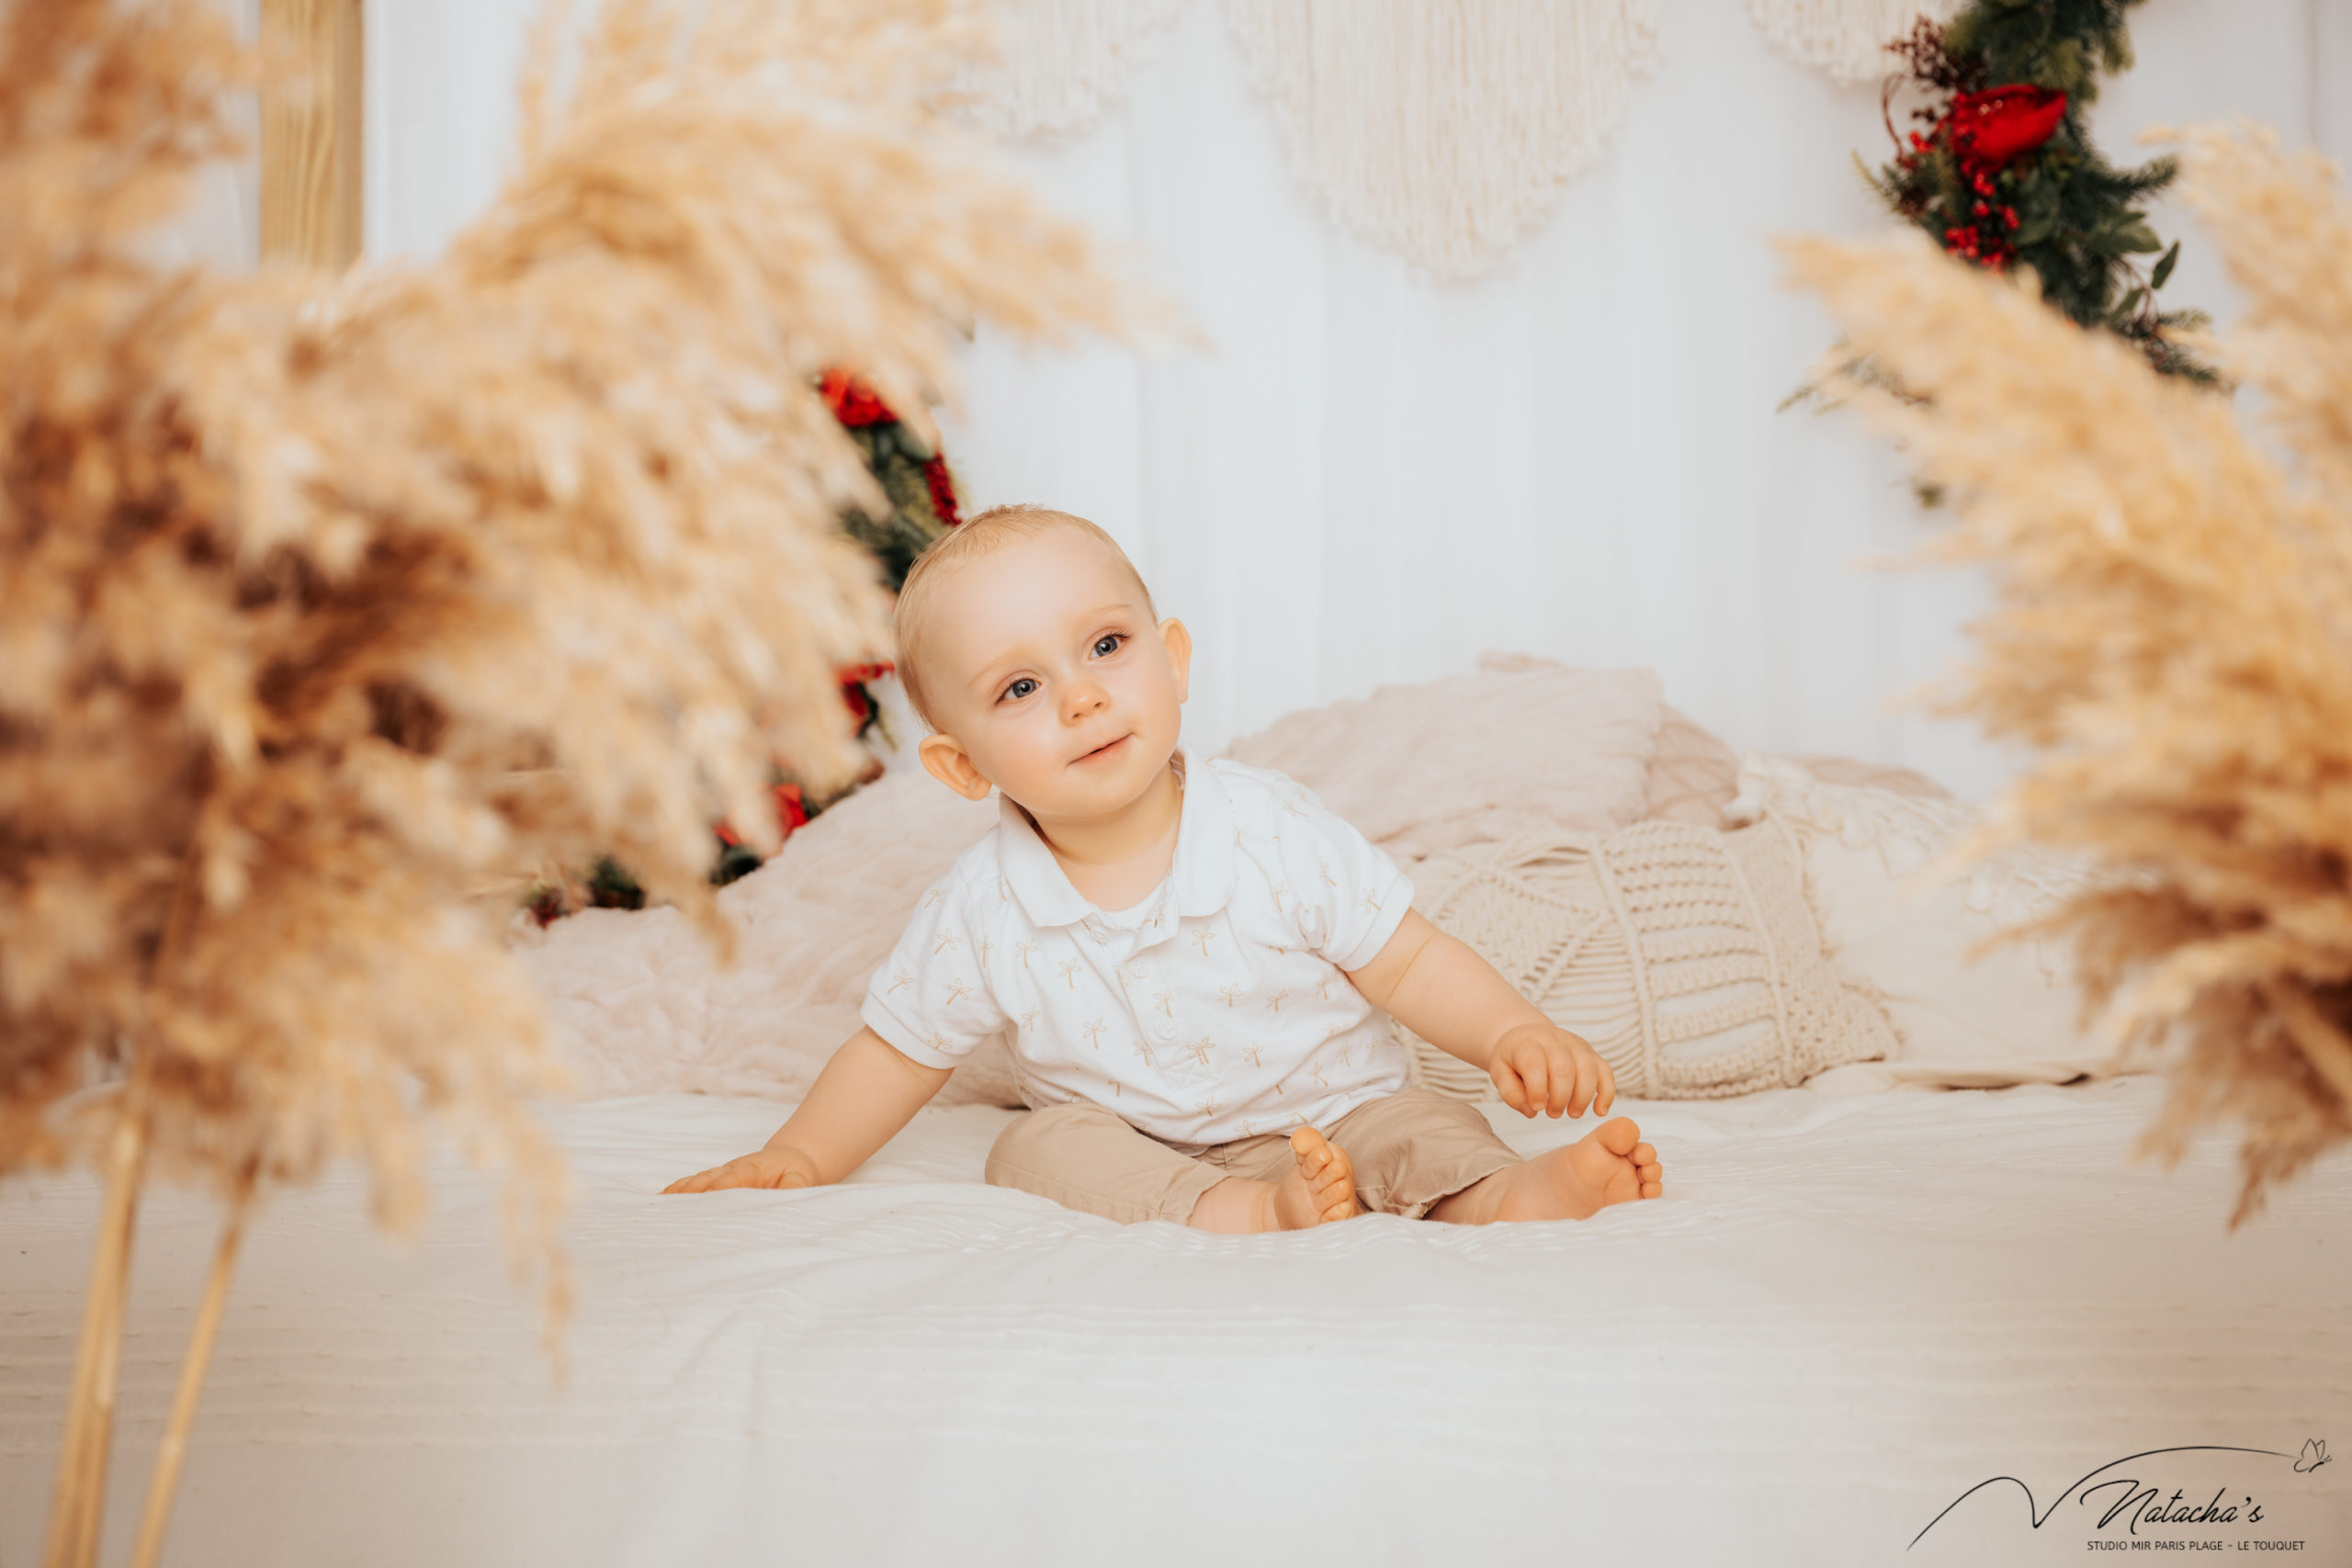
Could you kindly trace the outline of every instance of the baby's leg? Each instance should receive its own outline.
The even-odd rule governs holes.
[[[1227,1233],[1296,1228],[1354,1214],[1353,1167],[1346,1155],[1311,1129],[1299,1129],[1287,1145],[1272,1136],[1250,1142],[1270,1145],[1268,1155],[1252,1162],[1248,1178],[1233,1175],[1228,1163],[1213,1164],[1188,1156],[1143,1134],[1104,1107],[1078,1102],[1029,1111],[1007,1126],[991,1149],[984,1172],[987,1181],[1042,1195],[1063,1205],[1127,1224],[1158,1219]]]
[[[1148,1137],[1107,1109],[1082,1101],[1035,1110],[1011,1122],[992,1145],[984,1171],[987,1182],[1028,1191],[1069,1207],[1130,1224],[1157,1218],[1187,1224],[1203,1195],[1228,1179],[1227,1173]]]
[[[1269,1180],[1230,1176],[1203,1195],[1188,1222],[1196,1228],[1229,1234],[1302,1229],[1319,1224],[1351,1217],[1360,1213],[1354,1192],[1354,1168],[1345,1151],[1332,1145],[1313,1128],[1301,1126],[1289,1136],[1290,1168]]]

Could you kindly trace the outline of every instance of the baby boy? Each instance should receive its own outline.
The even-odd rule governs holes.
[[[1159,619],[1141,577],[1109,536],[1086,520],[1038,508],[1004,508],[977,515],[920,558],[896,607],[899,671],[912,704],[933,728],[918,752],[928,772],[968,799],[1001,794],[1001,822],[929,889],[866,995],[863,1028],[832,1056],[803,1102],[763,1148],[670,1186],[669,1192],[840,1182],[899,1130],[979,1043],[1008,1031],[1027,1111],[995,1141],[985,1179],[1125,1223],[1159,1218],[1222,1233],[1295,1229],[1374,1211],[1460,1223],[1586,1217],[1606,1205],[1660,1194],[1661,1163],[1629,1118],[1607,1120],[1578,1143],[1522,1162],[1471,1105],[1408,1085],[1407,1059],[1375,1009],[1492,1077],[1504,1100],[1525,1116],[1606,1114],[1615,1096],[1610,1070],[1583,1039],[1553,1024],[1471,950],[1410,909],[1411,886],[1388,857],[1285,775],[1190,754],[1177,744],[1193,647],[1181,621]]]

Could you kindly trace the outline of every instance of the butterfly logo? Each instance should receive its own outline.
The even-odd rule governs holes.
[[[2295,1461],[2293,1468],[2297,1473],[2312,1473],[2330,1461],[2324,1439],[2308,1438],[2303,1445],[2301,1454]]]

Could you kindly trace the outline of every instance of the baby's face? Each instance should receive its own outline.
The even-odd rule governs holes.
[[[1057,530],[1012,543],[960,569],[934,602],[925,638],[925,694],[941,732],[967,755],[978,774],[1039,818],[1085,818],[1113,814],[1141,797],[1178,743],[1190,645],[1179,623],[1154,625],[1138,583],[1100,543],[1076,531]]]

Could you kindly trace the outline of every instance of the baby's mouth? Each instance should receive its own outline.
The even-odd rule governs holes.
[[[1076,759],[1074,765],[1111,759],[1130,739],[1131,736],[1122,736]]]

